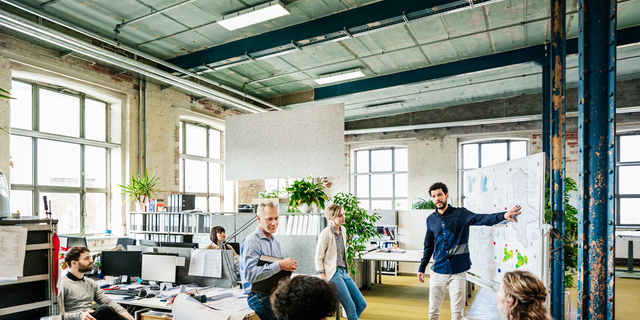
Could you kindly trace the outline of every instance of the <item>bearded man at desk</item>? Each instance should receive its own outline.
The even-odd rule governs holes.
[[[64,291],[64,299],[65,319],[70,320],[134,320],[134,318],[121,306],[107,297],[93,280],[84,277],[84,273],[93,270],[93,263],[88,248],[84,247],[73,247],[66,253],[65,258],[69,271],[63,279]],[[95,311],[91,307],[93,301],[101,305]]]
[[[279,218],[278,207],[272,202],[267,200],[260,203],[258,209],[258,219],[259,225],[257,229],[247,237],[241,247],[241,254],[240,265],[242,285],[244,293],[248,295],[247,302],[251,309],[263,320],[277,320],[272,308],[269,294],[252,291],[252,285],[257,282],[267,279],[275,275],[282,270],[294,272],[297,267],[297,262],[291,258],[286,258],[270,264],[258,265],[261,255],[269,256],[279,258],[283,258],[283,256],[280,245],[273,235],[277,231]]]

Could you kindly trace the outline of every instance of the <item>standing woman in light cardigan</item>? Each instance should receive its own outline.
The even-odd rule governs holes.
[[[321,278],[332,283],[337,287],[338,299],[346,311],[348,320],[357,320],[360,316],[366,307],[366,302],[364,298],[356,285],[349,275],[346,254],[346,229],[342,226],[345,222],[345,215],[342,207],[333,203],[325,211],[325,215],[330,225],[323,230],[320,234],[316,250],[315,266],[317,271]]]

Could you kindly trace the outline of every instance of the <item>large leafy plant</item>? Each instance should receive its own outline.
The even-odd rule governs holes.
[[[145,167],[145,172],[143,176],[136,172],[131,178],[131,182],[127,185],[119,185],[122,190],[122,194],[128,195],[127,196],[126,202],[134,201],[139,202],[144,202],[150,199],[152,195],[157,197],[156,192],[155,187],[159,179],[160,178],[155,176],[155,173],[152,173],[150,177],[148,171]]]
[[[7,99],[14,99],[16,98],[11,97],[9,92],[1,88],[0,89],[0,98]],[[8,133],[9,132],[5,129],[1,127],[0,126],[0,130],[4,131],[4,132]]]
[[[356,259],[361,259],[365,246],[371,239],[380,236],[376,230],[376,222],[382,217],[376,212],[369,214],[359,206],[359,202],[353,194],[338,193],[333,200],[333,203],[342,206],[345,214],[345,222],[344,226],[346,230],[347,240],[347,246],[346,250],[347,260],[351,274],[358,274],[355,264]]]
[[[567,194],[571,191],[577,191],[577,184],[571,177],[565,177],[565,193],[564,197],[565,205],[565,225],[564,248],[564,263],[565,273],[564,280],[566,289],[574,286],[575,282],[574,276],[576,275],[578,253],[577,236],[578,230],[577,209],[569,203],[570,198]],[[546,223],[551,223],[553,212],[550,205],[550,188],[545,188],[545,219]],[[558,238],[561,236],[554,232],[551,236]],[[548,185],[549,178],[547,175],[546,180],[546,185]]]
[[[313,203],[319,208],[325,209],[324,204],[328,197],[323,190],[324,188],[323,184],[319,181],[317,184],[313,182],[313,178],[310,177],[305,179],[295,181],[290,187],[286,188],[286,190],[290,195],[288,204],[289,212],[296,212],[298,207],[303,203],[305,203],[310,207]]]
[[[432,200],[428,200],[421,198],[416,198],[419,200],[412,205],[412,209],[416,210],[423,209],[436,209],[436,207]]]

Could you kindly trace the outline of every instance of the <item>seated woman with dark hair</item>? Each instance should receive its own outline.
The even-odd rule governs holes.
[[[210,245],[205,248],[206,249],[215,249],[222,250],[220,243],[226,239],[226,235],[225,230],[222,226],[216,226],[211,229],[210,234],[210,238],[212,242]],[[234,257],[238,255],[232,247],[228,244],[227,245],[227,249],[232,250],[234,254]]]
[[[330,314],[336,310],[338,301],[335,286],[315,276],[300,275],[281,281],[276,289],[271,296],[270,299],[273,310],[279,320],[297,320],[301,319],[310,320],[319,320],[326,319]]]
[[[498,308],[505,313],[508,320],[550,320],[545,302],[547,295],[547,290],[543,282],[530,272],[517,270],[515,271],[507,272],[504,277],[498,295]]]

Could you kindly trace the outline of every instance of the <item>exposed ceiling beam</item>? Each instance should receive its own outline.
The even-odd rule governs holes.
[[[197,1],[198,0],[189,0],[158,10],[155,10],[148,14],[125,22],[124,21],[120,24],[117,25],[116,28],[121,28],[129,24],[138,22],[144,19],[157,15],[184,5]]]
[[[462,74],[482,71],[512,65],[539,62],[546,62],[547,58],[545,44],[468,59],[396,73],[316,88],[314,90],[314,101],[334,98],[341,96],[377,90],[446,78]],[[640,43],[640,25],[629,28],[618,30],[617,46]],[[566,40],[566,55],[578,54],[578,38]]]
[[[199,66],[205,65],[217,69],[252,61],[247,56],[257,60],[299,50],[307,47],[358,36],[405,24],[409,22],[468,9],[472,6],[478,6],[498,2],[503,0],[432,0],[414,1],[398,0],[388,0],[378,2],[310,21],[224,44],[168,60],[170,62],[183,68],[198,71]]]
[[[47,2],[46,2],[40,5],[40,10],[42,10],[48,6],[49,6],[61,1],[62,0],[52,0]]]

